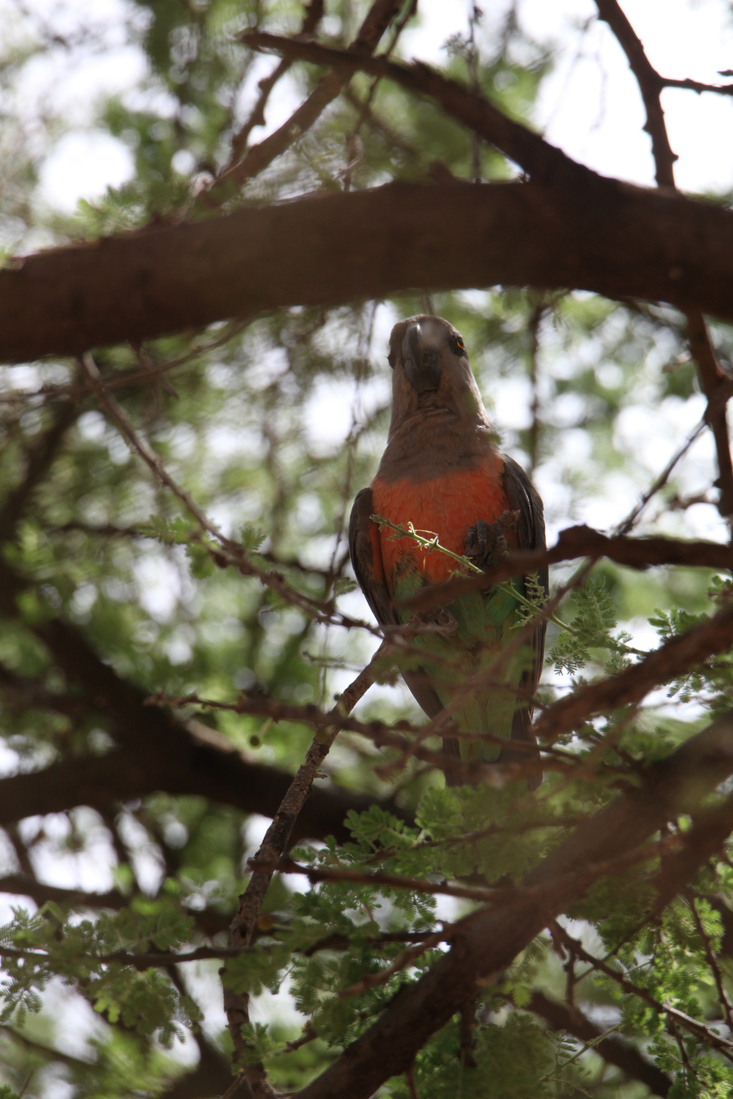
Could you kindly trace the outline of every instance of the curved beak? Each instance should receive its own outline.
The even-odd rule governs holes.
[[[440,384],[441,368],[440,355],[436,349],[424,346],[423,342],[424,334],[420,323],[415,323],[408,328],[403,341],[402,354],[405,371],[408,380],[417,393],[437,390]]]

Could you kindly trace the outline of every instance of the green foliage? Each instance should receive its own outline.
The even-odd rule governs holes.
[[[573,601],[575,612],[572,622],[559,633],[548,655],[558,672],[566,671],[573,674],[591,661],[591,650],[606,649],[609,655],[604,663],[604,671],[608,674],[616,674],[630,664],[630,650],[626,643],[631,639],[631,634],[624,630],[612,633],[617,624],[616,612],[608,582],[602,577],[592,577],[575,591]]]
[[[0,928],[0,947],[6,948],[2,986],[6,1002],[1,1018],[5,1022],[12,1020],[22,1027],[28,1012],[38,1012],[42,1006],[41,994],[54,975],[71,983],[80,981],[93,1007],[111,1023],[120,1022],[125,1028],[146,1036],[156,1035],[165,1047],[182,1034],[180,1024],[191,1025],[200,1018],[200,1011],[188,996],[180,996],[160,972],[151,968],[138,972],[114,955],[178,950],[191,936],[194,922],[173,899],[149,900],[140,898],[118,913],[100,912],[96,919],[70,920],[58,906],[50,901],[33,918],[23,909],[16,909],[13,922]]]
[[[670,697],[678,696],[681,702],[697,701],[705,704],[715,713],[722,713],[728,708],[733,697],[733,668],[730,650],[715,660],[707,660],[703,666],[673,680],[668,691]],[[705,612],[694,614],[683,608],[673,606],[668,610],[657,610],[649,622],[657,630],[661,641],[667,641],[704,622],[708,616]],[[708,596],[711,601],[723,606],[730,600],[731,582],[728,578],[714,576],[711,580]]]

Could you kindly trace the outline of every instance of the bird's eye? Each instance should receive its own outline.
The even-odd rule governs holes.
[[[451,344],[453,351],[457,354],[461,355],[466,353],[465,345],[463,339],[459,336],[455,336],[451,338]]]

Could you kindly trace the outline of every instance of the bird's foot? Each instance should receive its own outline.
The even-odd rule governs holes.
[[[480,567],[484,568],[494,563],[508,553],[506,534],[515,530],[518,516],[516,512],[507,509],[494,523],[489,524],[481,520],[467,530],[464,554],[470,558]]]

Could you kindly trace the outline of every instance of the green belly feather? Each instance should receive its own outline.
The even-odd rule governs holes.
[[[443,706],[456,702],[452,710],[454,724],[459,731],[484,734],[503,739],[510,739],[513,718],[518,702],[516,693],[500,685],[517,688],[531,661],[530,646],[522,646],[503,662],[497,659],[522,621],[521,602],[512,594],[513,586],[508,584],[465,595],[451,603],[447,609],[433,610],[422,616],[429,629],[419,632],[410,641],[412,654],[404,656],[402,666],[406,671],[419,669],[426,674]],[[399,565],[393,589],[395,601],[407,600],[424,588],[427,582],[413,558],[407,557]],[[494,743],[460,740],[461,757],[496,761],[501,748]],[[467,680],[483,674],[490,682],[466,692]],[[409,608],[401,608],[398,613],[405,624],[413,615]],[[519,580],[514,582],[517,592],[523,594],[523,582]]]

